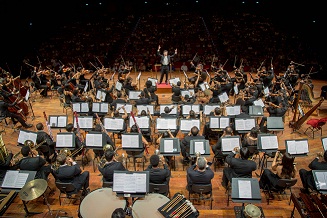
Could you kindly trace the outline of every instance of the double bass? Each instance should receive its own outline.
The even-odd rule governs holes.
[[[24,99],[21,99],[19,95],[20,94],[15,94],[11,92],[11,93],[5,90],[1,87],[0,89],[4,98],[5,99],[3,100],[9,104],[17,103],[13,106],[8,108],[8,109],[10,112],[19,114],[23,119],[24,121],[28,121],[26,117],[29,113],[27,104],[24,101]]]

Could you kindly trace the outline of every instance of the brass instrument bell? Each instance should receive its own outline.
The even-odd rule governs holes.
[[[108,144],[107,144],[103,146],[103,150],[104,152],[108,150],[112,150],[113,151],[114,150],[112,145]]]
[[[68,157],[69,156],[71,156],[71,150],[68,149],[68,148],[64,148],[60,150],[60,154],[64,154]]]
[[[24,142],[24,146],[29,146],[30,148],[34,148],[35,144],[32,140],[27,140]]]

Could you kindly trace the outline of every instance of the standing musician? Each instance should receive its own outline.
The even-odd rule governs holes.
[[[113,182],[113,175],[115,170],[123,171],[127,171],[127,170],[122,163],[117,161],[115,158],[115,152],[109,149],[105,151],[104,156],[106,161],[104,165],[105,166],[98,165],[98,168],[101,173],[103,177],[102,180],[106,182]]]
[[[34,126],[31,124],[27,124],[25,120],[22,115],[18,112],[18,111],[22,109],[19,109],[17,112],[19,113],[12,112],[10,108],[12,108],[16,106],[17,105],[17,101],[14,102],[10,104],[4,101],[4,97],[2,96],[0,96],[0,115],[4,116],[5,117],[10,117],[15,125],[17,122],[17,121],[25,128],[30,128]],[[18,99],[19,98],[15,99],[18,100]]]
[[[163,51],[163,54],[160,54],[160,50],[161,46],[159,44],[157,52],[157,56],[160,56],[161,69],[161,73],[159,83],[160,85],[162,82],[165,75],[165,83],[168,84],[168,80],[169,66],[171,63],[171,58],[173,58],[177,53],[177,49],[175,49],[175,53],[171,55],[168,55],[168,51],[166,50]]]
[[[42,123],[37,123],[39,124],[36,124],[37,133],[36,144],[38,144],[44,141],[45,139],[45,143],[44,143],[38,147],[37,151],[40,153],[42,153],[48,163],[51,163],[52,161],[50,158],[51,155],[55,155],[53,156],[53,160],[55,160],[56,156],[55,148],[56,142],[51,138],[49,134],[44,131],[44,127]]]
[[[19,160],[19,162],[14,165],[11,169],[16,170],[18,169],[21,170],[36,171],[36,174],[35,179],[43,179],[47,180],[49,175],[51,171],[51,165],[46,165],[46,161],[40,156],[36,150],[31,150],[30,146],[23,146],[21,149],[21,153],[23,156],[23,158]]]
[[[31,74],[31,78],[35,86],[38,90],[43,90],[39,93],[44,97],[47,97],[47,93],[50,87],[50,82],[46,77],[46,73],[43,71],[37,71],[37,67],[34,67],[34,69]]]

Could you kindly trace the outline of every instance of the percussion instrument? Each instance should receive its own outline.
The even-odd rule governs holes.
[[[149,193],[143,198],[141,198],[137,200],[133,203],[132,209],[133,213],[132,211],[133,218],[149,217],[154,218],[159,217],[157,218],[162,218],[162,214],[157,209],[171,200],[167,197],[161,194],[155,193]]]
[[[116,192],[113,192],[111,188],[100,188],[93,191],[86,196],[82,201],[79,207],[79,214],[80,214],[82,218],[91,218],[95,217],[100,218],[104,218],[111,217],[112,212],[117,208],[125,208],[126,204],[126,200],[122,198],[117,197],[115,193]]]
[[[246,218],[260,218],[261,216],[261,212],[260,208],[252,204],[249,204],[244,207],[244,214]]]
[[[48,184],[46,180],[42,179],[34,179],[36,180],[32,180],[25,184],[19,192],[19,197],[24,201],[30,201],[35,199],[43,195],[46,190],[48,186]]]

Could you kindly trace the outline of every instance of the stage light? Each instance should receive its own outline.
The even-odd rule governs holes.
[[[99,4],[100,5],[102,5],[101,1]]]
[[[88,3],[84,4],[87,6],[88,6]]]
[[[144,3],[146,4],[149,3],[145,1]]]
[[[198,3],[198,1],[195,2]]]

